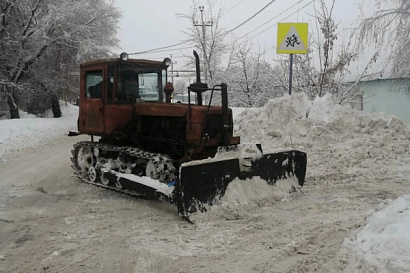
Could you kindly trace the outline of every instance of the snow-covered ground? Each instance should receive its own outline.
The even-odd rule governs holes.
[[[336,187],[338,182],[330,183],[325,179],[342,180],[344,184],[349,176],[349,187],[357,187],[355,178],[359,175],[368,180],[369,185],[377,178],[381,178],[388,172],[395,172],[401,183],[408,183],[407,175],[410,169],[410,134],[408,124],[393,117],[382,114],[368,114],[352,110],[332,103],[330,95],[311,101],[302,93],[273,100],[260,109],[234,109],[235,123],[235,135],[241,135],[241,142],[261,142],[265,150],[273,150],[279,148],[293,148],[308,152],[308,177],[306,187],[318,181],[309,181],[309,177],[314,177],[330,187]],[[369,211],[366,224],[350,233],[343,243],[340,250],[346,257],[345,272],[410,272],[410,190],[395,200],[383,200],[374,211]],[[62,105],[63,118],[38,118],[22,114],[21,120],[0,120],[0,160],[6,160],[19,150],[40,147],[67,134],[69,130],[75,130],[78,112],[78,108],[70,105],[66,106]],[[212,213],[217,214],[219,209],[238,206],[238,210],[253,202],[252,198],[268,198],[278,192],[271,191],[260,179],[255,178],[245,187],[236,181],[231,183],[226,194],[219,205],[207,215],[196,215],[199,229],[207,227],[200,219],[212,217]],[[226,239],[235,240],[227,235]]]
[[[22,150],[28,148],[36,148],[48,143],[59,138],[63,135],[67,135],[69,130],[77,130],[78,107],[70,104],[65,105],[64,102],[60,103],[62,114],[62,118],[53,118],[51,112],[46,114],[44,118],[37,118],[36,116],[20,111],[20,119],[0,119],[0,161],[5,160],[16,151]]]

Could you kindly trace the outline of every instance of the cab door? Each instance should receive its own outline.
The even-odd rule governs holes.
[[[104,74],[104,66],[97,66],[86,70],[82,76],[82,82],[81,82],[84,92],[82,92],[83,97],[80,104],[81,113],[79,122],[80,130],[81,131],[91,134],[102,134],[104,131],[104,109],[103,94],[105,93]]]

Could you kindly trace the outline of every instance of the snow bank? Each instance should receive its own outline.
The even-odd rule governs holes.
[[[410,150],[409,142],[410,134],[407,123],[392,116],[388,116],[384,114],[364,113],[342,106],[333,104],[330,94],[310,102],[305,94],[297,94],[269,101],[263,108],[246,110],[236,117],[235,134],[240,135],[242,142],[261,143],[265,151],[272,149],[290,148],[302,150],[308,153],[308,166],[317,166],[321,163],[321,169],[345,171],[350,168],[359,167],[367,168],[375,163],[380,164],[391,164],[393,160],[398,159]]]
[[[308,156],[307,184],[311,175],[320,183],[327,183],[329,179],[337,180],[333,183],[350,183],[358,173],[365,176],[371,181],[383,175],[377,171],[384,172],[386,165],[403,166],[402,156],[410,150],[409,142],[410,134],[407,123],[394,117],[383,114],[365,113],[333,103],[331,95],[326,95],[313,101],[309,100],[305,93],[270,100],[263,108],[255,109],[234,109],[235,123],[235,135],[241,136],[241,143],[262,143],[264,152],[275,152],[279,150],[296,149],[306,152]],[[264,181],[256,177],[247,181],[235,180],[230,183],[224,197],[220,200],[219,205],[225,214],[239,210],[247,210],[241,205],[256,203],[266,200],[275,200],[286,199],[291,185],[282,186],[281,180],[277,185],[280,189],[270,186]],[[213,207],[210,213],[216,215],[222,213]],[[217,159],[219,155],[212,159],[205,159],[211,161]],[[197,220],[201,221],[201,216],[196,216]]]
[[[32,147],[40,146],[60,137],[67,134],[69,130],[76,130],[77,126],[78,111],[78,107],[70,104],[66,105],[61,103],[62,118],[51,118],[52,114],[48,113],[46,118],[38,118],[33,115],[31,115],[20,111],[20,119],[6,119],[0,120],[0,160],[6,160],[8,156],[17,151]]]
[[[389,203],[388,205],[382,204],[377,211],[370,215],[365,226],[352,236],[344,241],[343,248],[350,252],[348,266],[344,272],[410,272],[410,195],[407,194]]]
[[[236,116],[235,123],[236,134],[240,135],[248,139],[257,138],[263,140],[268,143],[274,138],[278,144],[277,146],[288,145],[289,136],[298,139],[312,140],[323,139],[332,139],[340,141],[346,138],[360,136],[356,133],[367,134],[367,135],[375,133],[380,136],[385,132],[394,137],[408,137],[409,133],[408,124],[404,121],[400,120],[393,116],[389,116],[381,113],[366,113],[359,111],[350,109],[350,107],[334,104],[330,95],[328,94],[311,102],[304,93],[288,96],[282,98],[271,100],[262,108],[256,109],[246,109]],[[271,132],[277,131],[276,135]],[[343,134],[334,135],[339,132]]]

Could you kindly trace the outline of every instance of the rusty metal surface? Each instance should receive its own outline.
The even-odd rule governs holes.
[[[121,62],[120,58],[104,58],[106,59],[102,59],[94,60],[81,64],[81,67],[87,67],[93,65],[103,65],[108,64],[117,63]],[[131,59],[127,60],[127,63],[138,63],[143,65],[154,66],[159,66],[163,64],[163,62],[161,61],[157,61],[142,59]]]
[[[98,134],[104,132],[104,122],[103,105],[101,99],[88,99],[86,103],[81,106],[81,113],[79,119],[79,128],[80,132],[85,132],[91,134]]]
[[[80,104],[79,131],[83,133],[109,137],[121,138],[156,151],[166,149],[169,141],[178,147],[183,143],[187,155],[206,156],[215,152],[217,146],[221,145],[221,141],[225,136],[221,118],[223,107],[219,106],[193,105],[174,103],[139,101],[124,103],[116,103],[115,96],[117,83],[115,77],[113,84],[109,83],[109,70],[113,71],[111,66],[120,64],[119,59],[102,59],[85,63],[81,66],[80,89]],[[86,71],[101,71],[104,79],[101,86],[102,98],[87,98],[86,81]],[[134,59],[126,62],[137,63],[161,69],[162,62],[146,60],[138,60]],[[239,138],[231,136],[234,128],[229,128],[228,144],[239,144]],[[228,108],[229,126],[232,127],[232,111]],[[118,72],[118,67],[114,70],[114,75]],[[162,145],[154,142],[163,141]]]

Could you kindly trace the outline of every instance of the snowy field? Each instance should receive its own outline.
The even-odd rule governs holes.
[[[193,243],[192,249],[178,250],[176,254],[186,256],[203,246],[210,254],[229,255],[223,250],[239,240],[240,233],[231,232],[223,226],[218,229],[218,234],[212,234],[212,219],[220,219],[223,213],[224,222],[241,219],[242,215],[249,215],[256,206],[266,209],[263,203],[270,198],[277,209],[281,207],[293,217],[295,225],[300,221],[287,205],[296,200],[307,205],[299,210],[303,216],[303,210],[314,210],[313,205],[332,197],[328,194],[334,192],[339,195],[333,199],[332,208],[343,216],[337,219],[339,214],[323,217],[323,226],[340,223],[340,230],[348,234],[335,251],[338,257],[337,268],[346,272],[410,272],[410,133],[408,124],[393,117],[382,114],[369,114],[352,110],[332,103],[328,95],[310,102],[304,94],[298,94],[270,101],[261,109],[234,109],[235,121],[235,135],[240,135],[242,143],[261,142],[265,151],[291,147],[308,153],[308,168],[305,188],[296,197],[290,196],[277,188],[267,187],[265,182],[255,178],[245,187],[238,181],[231,183],[224,198],[208,213],[191,215],[196,224],[197,237],[209,236],[206,246]],[[63,118],[36,118],[23,113],[20,120],[0,120],[0,160],[7,161],[16,151],[24,149],[40,149],[44,145],[59,139],[70,130],[76,130],[78,108],[71,105],[66,106],[62,105]],[[363,223],[354,229],[346,231],[342,222],[350,221],[349,214],[354,218],[354,205],[350,195],[356,189],[366,192],[354,197],[358,200],[367,199],[366,186],[370,194],[377,196],[378,203],[374,203],[369,209]],[[294,244],[287,245],[288,249],[297,248],[297,253],[304,255],[313,250],[313,242],[305,241],[300,243],[296,238]],[[315,195],[308,195],[310,186],[320,189],[323,193],[310,204],[308,199]],[[308,222],[303,222],[305,226],[300,228],[306,239],[316,227],[310,227]],[[265,224],[260,216],[252,215],[260,221],[259,227],[255,224],[250,232],[265,230]],[[310,265],[304,264],[297,272],[314,272],[314,261]],[[327,213],[327,207],[321,207],[316,213],[319,218]],[[265,260],[266,266],[277,266],[281,263]],[[391,192],[401,191],[400,195],[393,199],[385,197],[392,196]],[[144,237],[135,237],[135,245],[143,243]],[[145,242],[155,251],[158,242]],[[269,249],[276,248],[267,241],[264,245]],[[271,272],[262,267],[258,272]],[[242,232],[246,231],[245,223]],[[168,242],[172,245],[179,242]]]

